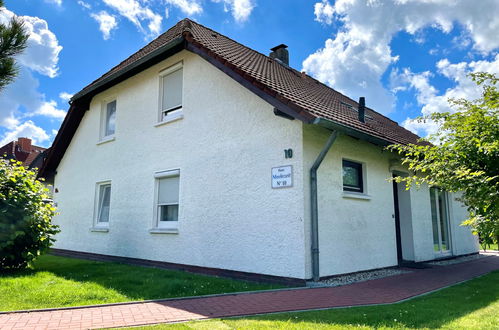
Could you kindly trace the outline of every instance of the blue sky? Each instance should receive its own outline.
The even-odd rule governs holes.
[[[499,36],[499,0],[468,1],[362,0],[314,0],[86,0],[5,0],[6,8],[0,14],[0,23],[14,15],[22,17],[31,33],[28,50],[19,58],[21,72],[16,82],[0,93],[0,145],[21,136],[32,137],[35,143],[49,147],[68,108],[68,98],[184,17],[189,17],[242,43],[263,53],[268,53],[270,48],[281,43],[289,45],[291,67],[304,71],[355,99],[365,95],[367,105],[397,121],[405,127],[423,136],[435,130],[431,123],[417,123],[412,118],[437,111],[448,111],[447,97],[478,97],[478,92],[466,76],[468,72],[479,71],[499,72]]]

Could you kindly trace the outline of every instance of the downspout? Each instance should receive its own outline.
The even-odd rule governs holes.
[[[316,160],[315,161],[310,170],[310,178],[311,200],[311,238],[312,242],[311,246],[312,258],[312,269],[313,281],[319,281],[319,243],[318,220],[318,205],[317,182],[317,171],[323,160],[338,136],[338,131],[334,130],[331,134]]]

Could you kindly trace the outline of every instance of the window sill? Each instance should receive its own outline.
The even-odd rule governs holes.
[[[93,227],[89,229],[91,230],[89,231],[94,232],[105,232],[105,233],[109,232],[109,228],[103,227]]]
[[[115,140],[115,137],[113,136],[109,137],[108,137],[101,139],[98,143],[97,141],[97,145],[100,145],[105,143],[110,142]]]
[[[174,228],[169,229],[163,228],[152,228],[154,229],[150,229],[149,232],[151,234],[177,234],[179,233],[178,229]]]
[[[343,198],[357,199],[362,200],[371,200],[371,196],[363,193],[349,192],[343,192],[342,195]]]
[[[154,125],[156,127],[158,127],[175,121],[179,120],[183,118],[183,113],[181,112],[170,116],[168,116],[162,121]]]

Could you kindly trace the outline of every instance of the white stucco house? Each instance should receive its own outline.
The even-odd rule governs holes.
[[[54,220],[62,229],[56,237],[55,249],[61,253],[106,257],[122,260],[141,260],[189,270],[241,276],[300,281],[397,265],[404,261],[417,262],[478,252],[477,240],[467,227],[459,226],[467,213],[453,195],[428,187],[408,191],[388,179],[396,175],[407,175],[407,170],[400,165],[398,157],[384,148],[391,143],[416,143],[418,137],[388,118],[365,106],[363,98],[356,102],[287,65],[288,53],[284,45],[273,48],[270,58],[195,22],[185,19],[86,87],[72,98],[69,110],[39,175],[52,180],[59,214]]]

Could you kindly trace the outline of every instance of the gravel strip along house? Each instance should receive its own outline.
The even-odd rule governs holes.
[[[467,212],[452,194],[428,186],[408,191],[388,179],[398,175],[408,175],[397,156],[383,148],[392,143],[417,143],[418,137],[388,118],[367,107],[369,100],[356,101],[288,66],[289,53],[285,44],[274,47],[268,57],[191,20],[184,19],[72,97],[69,111],[39,174],[54,183],[54,198],[60,213],[54,221],[63,229],[56,237],[55,249],[60,253],[129,260],[215,274],[297,282],[348,273],[394,266],[405,260],[417,262],[478,252],[477,240],[468,228],[459,226]]]

